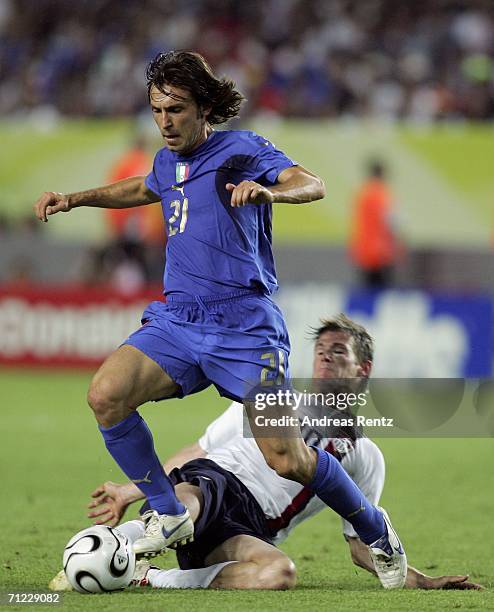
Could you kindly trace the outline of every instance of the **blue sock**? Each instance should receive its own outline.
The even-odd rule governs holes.
[[[312,446],[318,456],[316,470],[313,480],[308,486],[323,502],[351,524],[363,542],[368,545],[373,543],[387,532],[382,513],[368,501],[362,492],[345,471],[337,459],[325,450]]]
[[[147,498],[151,508],[161,514],[175,515],[183,513],[185,508],[176,497],[173,485],[166,474],[155,452],[152,435],[147,425],[137,411],[133,411],[129,416],[117,424],[108,428],[99,427],[104,439],[106,447],[114,459],[129,479],[133,480]]]

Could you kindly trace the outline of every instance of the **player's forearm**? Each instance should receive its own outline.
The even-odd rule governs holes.
[[[145,496],[139,488],[132,482],[128,482],[121,486],[120,490],[122,497],[123,501],[128,505],[136,501],[140,500],[145,499]]]
[[[300,204],[322,199],[325,195],[325,186],[323,181],[319,177],[307,174],[303,174],[302,176],[298,175],[283,183],[276,184],[268,189],[274,195],[274,203],[287,203]]]
[[[424,589],[431,588],[428,586],[428,582],[431,578],[418,570],[409,565],[407,567],[407,575],[405,583],[406,588]]]
[[[376,576],[376,573],[370,556],[368,547],[357,538],[352,538],[348,540],[350,548],[353,563],[358,566],[366,570]],[[405,588],[425,589],[432,588],[429,583],[430,578],[413,567],[408,565],[407,568],[407,575],[405,583]]]
[[[348,543],[350,548],[351,557],[354,564],[366,570],[371,573],[375,576],[377,576],[369,551],[368,547],[359,539],[354,537],[355,538],[347,538]]]
[[[407,575],[405,583],[405,588],[419,589],[424,588],[428,588],[426,583],[428,577],[409,565],[407,568]],[[369,554],[368,558],[362,558],[358,561],[353,559],[354,564],[366,570],[375,576],[377,576]]]
[[[83,206],[88,206],[104,208],[130,208],[151,203],[157,201],[157,196],[146,187],[145,182],[145,177],[140,176],[125,179],[109,185],[84,191],[67,194],[70,209]]]

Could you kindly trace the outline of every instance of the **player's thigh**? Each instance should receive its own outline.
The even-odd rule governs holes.
[[[117,402],[124,401],[128,407],[137,407],[145,402],[174,396],[180,388],[169,375],[153,360],[138,349],[129,345],[123,345],[111,354],[100,367],[92,381],[89,396],[103,396],[106,400]]]
[[[228,561],[251,562],[261,564],[289,559],[282,551],[262,540],[251,535],[241,534],[230,538],[214,549],[206,558],[206,564],[209,565]]]
[[[206,340],[213,339],[211,343],[206,342],[202,348],[200,364],[204,373],[222,395],[240,402],[260,384],[277,385],[288,375],[288,357],[290,348],[287,330],[281,313],[274,303],[264,296],[255,295],[250,297],[223,303],[213,312],[219,324],[210,327],[211,333],[206,335]]]
[[[181,482],[175,485],[175,493],[180,502],[188,509],[190,517],[195,524],[201,512],[204,505],[204,496],[199,486],[193,485],[188,482]]]

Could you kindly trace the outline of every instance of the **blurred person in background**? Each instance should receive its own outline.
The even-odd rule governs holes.
[[[376,290],[385,289],[393,284],[393,274],[395,266],[402,254],[402,247],[397,231],[396,212],[394,208],[393,197],[387,182],[387,169],[382,161],[374,159],[369,162],[367,177],[358,191],[355,201],[351,225],[350,250],[350,256],[359,274],[359,280],[362,285],[370,289]]]
[[[129,209],[104,209],[108,229],[112,238],[110,243],[103,251],[102,256],[103,266],[110,283],[117,291],[132,293],[141,290],[151,278],[152,261],[156,259],[156,249],[163,253],[163,237],[167,246],[161,206],[158,202],[147,206],[140,206]],[[108,177],[108,183],[114,183],[127,178],[148,174],[152,167],[152,158],[147,149],[145,137],[138,134],[133,139],[130,147],[111,167]],[[158,279],[162,268],[158,267]],[[163,257],[158,257],[160,263]]]
[[[121,293],[131,294],[143,289],[148,282],[161,275],[161,265],[162,257],[156,255],[163,253],[163,238],[166,238],[161,207],[159,203],[127,209],[104,209],[103,211],[110,240],[103,246],[90,250],[83,264],[81,275],[88,284],[108,284]],[[130,146],[111,167],[107,177],[110,184],[127,178],[148,174],[152,167],[152,157],[148,152],[144,136],[137,134],[133,138]],[[155,266],[152,262],[157,259],[160,261],[157,274],[152,272]]]
[[[127,209],[104,209],[105,216],[108,228],[113,240],[120,242],[149,243],[162,245],[164,231],[161,206],[157,203],[150,205]],[[133,176],[147,175],[152,167],[152,157],[147,150],[144,136],[136,135],[133,140],[129,149],[113,164],[108,175],[108,183],[114,183]]]

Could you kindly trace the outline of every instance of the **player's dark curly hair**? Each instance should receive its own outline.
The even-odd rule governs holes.
[[[355,322],[343,313],[341,313],[330,319],[321,319],[320,326],[311,329],[313,339],[316,340],[326,331],[339,331],[347,333],[353,338],[356,356],[360,364],[373,360],[374,347],[372,338],[365,328],[361,325]]]
[[[146,71],[148,96],[153,85],[162,92],[166,93],[166,87],[171,85],[185,89],[189,91],[200,108],[212,108],[207,120],[211,124],[221,124],[238,115],[244,97],[235,88],[235,83],[225,78],[219,79],[215,76],[205,59],[198,53],[186,51],[172,51],[158,54],[149,64]]]

